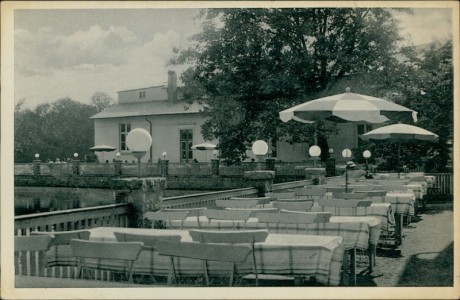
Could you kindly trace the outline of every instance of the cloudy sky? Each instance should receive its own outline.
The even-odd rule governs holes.
[[[43,10],[31,9],[29,10],[16,10],[14,16],[14,49],[15,61],[14,94],[15,101],[26,99],[26,108],[34,108],[38,104],[55,101],[60,98],[69,97],[79,102],[88,103],[91,95],[98,91],[105,92],[117,100],[117,91],[151,86],[167,82],[167,69],[175,69],[165,64],[171,56],[173,47],[186,45],[189,35],[199,32],[199,23],[193,18],[198,14],[198,9],[99,9]],[[400,22],[401,35],[406,38],[405,43],[416,45],[428,43],[435,39],[445,39],[451,35],[451,9],[415,9],[414,14],[396,13],[395,16]]]

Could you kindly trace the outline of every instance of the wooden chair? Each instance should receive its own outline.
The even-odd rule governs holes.
[[[317,188],[319,189],[308,188],[302,187],[304,188],[297,188],[295,191],[295,197],[298,198],[304,198],[309,199],[318,198],[322,198],[326,194],[326,190]]]
[[[209,209],[204,211],[204,215],[208,218],[208,223],[207,228],[209,229],[212,221],[232,221],[232,228],[235,229],[237,228],[237,223],[238,221],[243,224],[243,229],[245,229],[246,222],[250,217],[252,213],[251,210],[217,210]]]
[[[158,251],[160,255],[170,256],[170,270],[168,278],[168,284],[172,284],[177,277],[176,267],[174,262],[174,258],[186,258],[202,260],[203,262],[203,268],[206,284],[208,287],[210,284],[208,266],[207,261],[227,262],[231,263],[231,267],[229,279],[229,286],[232,286],[234,277],[236,263],[245,263],[251,252],[251,247],[244,245],[220,244],[207,244],[192,242],[182,242],[163,242],[158,244]]]
[[[234,199],[224,200],[216,200],[215,203],[217,207],[224,208],[255,208],[259,203],[260,202],[256,199],[247,199],[241,198],[237,199],[233,198]]]
[[[308,233],[308,224],[317,223],[328,223],[332,213],[312,212],[303,212],[282,210],[277,214],[259,214],[258,219],[259,223],[265,223],[266,225],[267,231],[270,231],[270,225],[275,225],[276,232],[279,232],[280,224],[284,224],[286,232],[289,232],[289,228],[295,226],[296,232],[300,231],[299,230],[299,225],[305,225],[305,232]]]
[[[333,199],[364,199],[368,197],[368,194],[365,192],[361,192],[359,193],[333,193]]]
[[[176,212],[187,211],[189,212],[187,216],[187,218],[190,217],[196,217],[197,219],[198,227],[201,228],[200,216],[203,216],[203,211],[207,209],[206,207],[200,207],[196,208],[190,208],[178,209],[166,208],[162,208],[161,211],[168,212]]]
[[[44,276],[46,265],[46,252],[50,247],[53,237],[52,235],[45,235],[41,236],[14,236],[14,258],[15,274],[33,276]]]
[[[252,259],[256,284],[258,287],[258,279],[259,279],[257,266],[255,256],[255,249],[254,244],[258,242],[265,242],[265,241],[269,233],[265,230],[232,231],[210,231],[194,230],[190,230],[189,233],[193,241],[204,243],[220,243],[237,244],[241,244],[246,243],[250,245],[252,250]]]
[[[266,193],[266,197],[267,196],[273,199],[271,200],[289,199],[293,199],[296,197],[294,196],[295,192],[294,191],[290,191],[288,192],[274,192]]]
[[[343,199],[321,199],[319,200],[318,201],[318,205],[321,206],[323,213],[325,209],[325,207],[329,207],[334,209],[335,215],[341,215],[341,211],[340,210],[341,208],[345,208],[352,209],[352,215],[356,217],[357,209],[358,208],[363,206],[365,210],[365,214],[367,214],[367,208],[372,204],[372,200],[347,199],[349,200]]]
[[[275,201],[272,203],[273,207],[277,208],[279,210],[286,209],[284,210],[299,211],[311,211],[311,209],[314,203],[314,200],[311,200],[307,201],[291,201],[287,202],[283,201]]]
[[[48,267],[67,266],[76,266],[77,262],[76,258],[67,254],[71,240],[74,239],[89,240],[91,232],[87,230],[75,230],[73,231],[44,232],[39,231],[35,231],[31,232],[31,236],[45,235],[52,236],[52,242],[50,248],[51,252],[52,251],[51,255],[54,256],[54,260],[52,264],[48,263],[47,265]]]
[[[145,214],[145,218],[146,218],[152,222],[152,228],[154,228],[154,222],[157,221],[164,221],[167,226],[168,222],[169,224],[168,228],[172,228],[174,227],[172,221],[180,221],[180,229],[184,228],[183,227],[184,222],[190,213],[190,211],[186,210],[181,210],[179,211],[162,211],[148,212]]]
[[[138,258],[143,246],[143,242],[105,242],[81,240],[77,239],[72,239],[70,244],[73,255],[77,257],[78,261],[78,271],[79,277],[82,277],[84,270],[88,271],[91,267],[88,266],[88,260],[94,259],[96,262],[93,268],[98,269],[103,269],[127,274],[128,281],[133,282],[133,264]],[[120,261],[124,263],[122,271],[120,271],[120,267],[114,265],[114,261]],[[102,265],[105,263],[105,267]]]

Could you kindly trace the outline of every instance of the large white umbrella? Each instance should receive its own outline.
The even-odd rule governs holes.
[[[116,150],[117,149],[113,147],[108,145],[96,145],[98,146],[91,147],[89,150],[93,152],[102,152],[102,159],[104,163],[104,152],[111,152]]]
[[[411,125],[405,124],[394,124],[385,126],[375,129],[364,134],[360,136],[363,140],[387,141],[397,143],[398,147],[398,154],[397,158],[398,166],[398,175],[399,177],[400,154],[400,149],[401,143],[409,141],[423,141],[434,142],[438,140],[438,135],[434,133],[419,127]]]
[[[347,92],[314,100],[309,101],[279,112],[279,117],[283,122],[287,122],[293,120],[305,123],[312,123],[322,120],[329,120],[335,122],[355,122],[382,123],[389,120],[403,120],[412,118],[416,123],[417,119],[417,112],[405,107],[386,100],[370,96],[352,93],[348,87]]]
[[[191,147],[192,150],[199,150],[206,151],[205,154],[205,161],[207,161],[207,151],[209,150],[213,150],[217,149],[217,146],[214,144],[207,142],[204,143],[193,145]]]

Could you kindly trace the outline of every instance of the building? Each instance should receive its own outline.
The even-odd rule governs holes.
[[[95,136],[95,145],[109,145],[118,149],[114,152],[104,153],[104,159],[111,162],[119,151],[121,160],[130,162],[136,159],[131,155],[126,143],[126,137],[130,130],[137,128],[144,128],[151,134],[153,141],[151,148],[142,159],[142,162],[155,161],[162,157],[163,152],[167,152],[167,159],[173,163],[183,162],[196,160],[200,162],[209,161],[213,156],[211,151],[190,150],[191,145],[205,142],[201,134],[201,126],[205,121],[199,112],[202,107],[195,103],[190,105],[183,100],[181,89],[177,85],[177,74],[173,71],[169,71],[167,85],[149,87],[122,91],[118,91],[118,104],[108,108],[90,118],[94,120]],[[355,148],[358,144],[358,135],[373,129],[371,125],[346,123],[337,125],[336,135],[330,136],[328,140],[329,147],[334,149],[333,158],[341,158],[341,151],[346,148]],[[297,162],[308,159],[308,145],[304,143],[291,144],[281,141],[269,145],[273,157],[285,162]],[[248,149],[248,155],[252,157],[252,153]],[[98,154],[100,162],[103,154]],[[217,144],[217,140],[209,142]]]

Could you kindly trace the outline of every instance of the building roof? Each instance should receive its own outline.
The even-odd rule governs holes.
[[[183,101],[175,101],[165,100],[163,101],[156,101],[133,103],[118,104],[107,108],[103,111],[89,118],[92,119],[97,119],[112,118],[141,116],[158,115],[185,114],[198,113],[203,106],[197,103],[189,104]]]

